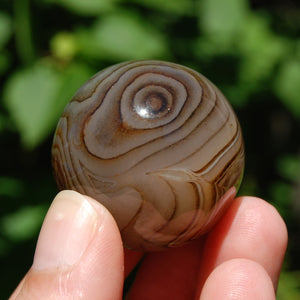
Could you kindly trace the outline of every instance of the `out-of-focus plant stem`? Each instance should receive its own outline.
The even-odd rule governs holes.
[[[15,28],[15,32],[16,48],[20,59],[24,65],[30,65],[34,61],[35,57],[35,52],[33,44],[30,17],[30,0],[14,0],[14,11],[15,19],[14,17],[15,25],[14,23]]]

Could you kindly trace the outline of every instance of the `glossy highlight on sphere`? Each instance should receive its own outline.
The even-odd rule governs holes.
[[[204,234],[214,225],[233,199],[241,180],[244,166],[244,147],[240,125],[232,108],[221,92],[205,77],[192,69],[173,63],[158,61],[131,61],[112,66],[96,74],[79,89],[65,109],[59,121],[54,138],[52,150],[52,163],[57,184],[60,189],[72,189],[96,199],[108,208],[117,222],[125,246],[133,249],[147,251],[179,246]]]

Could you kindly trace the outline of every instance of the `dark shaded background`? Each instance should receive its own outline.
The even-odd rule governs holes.
[[[0,0],[0,199],[1,203],[0,220],[0,260],[1,266],[0,299],[6,299],[30,266],[40,225],[48,207],[57,191],[52,175],[50,160],[51,142],[56,123],[64,107],[76,90],[92,75],[106,66],[126,60],[139,59],[160,59],[172,61],[194,68],[212,80],[230,100],[240,120],[244,134],[246,150],[246,166],[244,180],[240,191],[241,195],[255,195],[263,198],[275,205],[287,223],[289,234],[289,246],[279,286],[278,299],[300,299],[300,245],[299,241],[300,225],[300,7],[299,1],[243,0],[85,0]]]

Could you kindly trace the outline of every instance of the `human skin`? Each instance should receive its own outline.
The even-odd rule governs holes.
[[[117,300],[122,299],[124,279],[142,258],[136,278],[125,300],[170,299],[176,300],[183,299],[226,299],[265,299],[275,299],[276,290],[288,239],[286,225],[274,207],[262,199],[247,196],[236,198],[222,218],[206,236],[182,247],[144,254],[123,248],[122,242],[118,228],[111,214],[97,201],[73,191],[63,191],[56,196],[47,214],[40,233],[32,266],[11,296],[10,300],[41,299],[86,299]]]

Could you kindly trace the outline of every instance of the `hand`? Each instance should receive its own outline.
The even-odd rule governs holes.
[[[221,220],[206,237],[180,248],[169,249],[165,251],[145,254],[134,283],[126,299],[131,300],[164,299],[244,299],[275,299],[275,292],[287,243],[287,233],[285,225],[278,213],[271,205],[260,199],[252,197],[241,197],[236,199]],[[20,300],[31,299],[61,299],[118,300],[122,298],[124,275],[127,276],[142,257],[143,253],[123,249],[121,238],[117,226],[109,212],[96,201],[72,191],[65,191],[58,194],[51,206],[46,217],[40,233],[32,266],[10,298]]]

